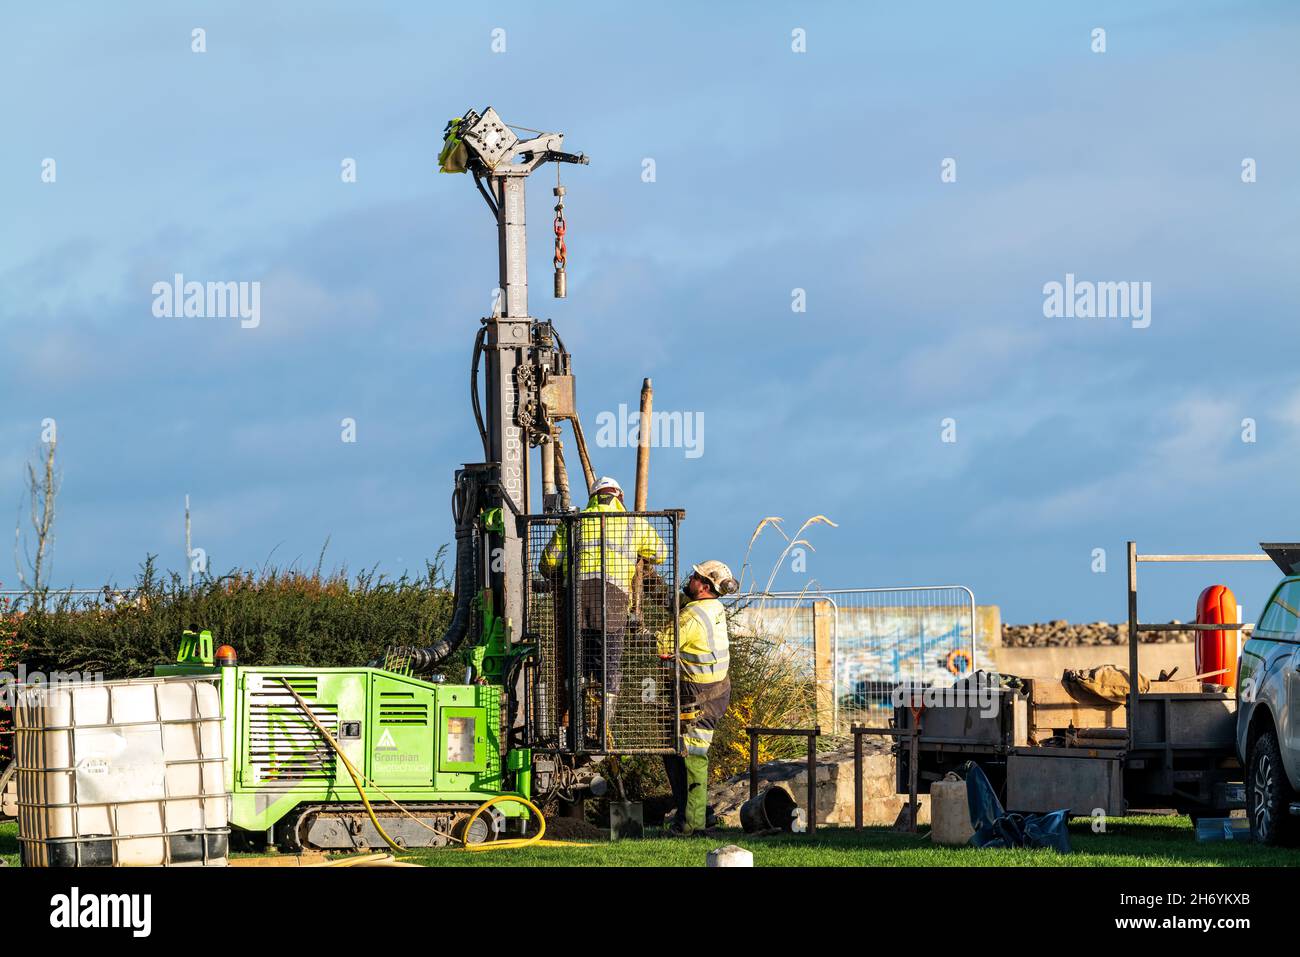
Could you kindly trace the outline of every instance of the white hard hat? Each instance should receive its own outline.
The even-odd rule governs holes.
[[[728,595],[738,590],[739,584],[726,564],[717,560],[710,560],[692,566],[693,572],[710,582],[718,595]]]
[[[618,481],[611,477],[607,476],[602,476],[596,480],[592,488],[592,494],[608,489],[616,492],[621,498],[623,491]]]

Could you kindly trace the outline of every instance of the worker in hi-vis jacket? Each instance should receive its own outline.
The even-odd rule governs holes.
[[[739,586],[727,565],[714,559],[692,567],[692,574],[682,589],[687,600],[679,614],[677,657],[680,663],[682,730],[687,756],[667,755],[663,758],[677,808],[676,817],[667,825],[670,832],[686,834],[707,828],[708,755],[715,730],[727,710],[730,701],[729,652],[726,610],[719,598],[737,590]],[[660,658],[669,663],[673,658],[671,628],[658,635]]]
[[[577,627],[578,651],[587,680],[604,684],[607,724],[611,724],[621,685],[623,644],[627,630],[632,583],[639,559],[657,565],[667,559],[667,546],[645,517],[626,515],[621,486],[614,478],[602,477],[593,484],[591,499],[582,511],[582,520],[572,523],[578,544],[574,559],[577,575]],[[569,545],[569,527],[561,523],[540,555],[539,570],[545,577],[562,577]],[[561,662],[561,674],[567,673],[567,662]]]

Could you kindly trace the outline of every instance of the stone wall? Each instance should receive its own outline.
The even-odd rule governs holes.
[[[1002,625],[1002,647],[1044,647],[1126,645],[1128,640],[1127,621],[1116,624],[1101,621],[1089,623],[1072,624],[1064,620],[1054,620],[1049,622],[1014,625],[1008,624]],[[1157,644],[1190,642],[1194,640],[1194,631],[1178,631],[1174,632],[1143,632],[1142,644]],[[1176,620],[1172,624],[1182,624]]]
[[[817,824],[822,825],[854,826],[854,766],[852,745],[837,750],[818,754],[816,777]],[[894,825],[908,797],[895,793],[894,759],[890,751],[891,744],[864,737],[863,804],[865,825]],[[798,807],[807,809],[807,766],[805,758],[767,762],[759,767],[759,790],[774,785],[788,790]],[[740,827],[740,807],[749,799],[749,778],[747,772],[710,787],[710,803],[726,827]],[[921,823],[929,823],[929,796],[920,795],[918,818]]]

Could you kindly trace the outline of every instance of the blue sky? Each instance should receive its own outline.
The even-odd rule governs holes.
[[[561,131],[592,165],[566,169],[570,298],[549,298],[549,171],[531,187],[532,312],[555,320],[575,357],[580,407],[590,432],[599,413],[635,404],[642,376],[654,377],[657,409],[703,415],[703,455],[656,451],[651,506],[688,508],[682,554],[739,561],[760,518],[829,515],[840,527],[815,529],[806,573],[782,572],[784,586],[964,583],[1011,620],[1124,618],[1124,540],[1150,551],[1244,551],[1262,539],[1300,539],[1290,480],[1300,465],[1300,378],[1295,374],[1300,202],[1297,184],[1300,14],[1282,3],[552,5],[206,3],[107,5],[6,4],[0,16],[0,347],[0,513],[16,514],[42,418],[56,418],[64,477],[54,559],[56,584],[127,583],[146,552],[181,568],[183,495],[194,500],[194,538],[218,569],[273,561],[312,564],[328,536],[327,562],[400,573],[451,540],[448,500],[452,470],[478,454],[466,393],[470,344],[496,283],[495,227],[469,179],[434,172],[446,119],[491,104],[511,123]],[[190,279],[262,283],[262,324],[153,316],[151,286],[178,272]],[[1043,317],[1043,285],[1065,278],[1152,283],[1152,324]],[[1144,572],[1149,616],[1192,618],[1197,590],[1215,579],[1235,585],[1250,615],[1272,575],[1261,567]],[[633,449],[595,449],[597,470],[632,479]],[[765,579],[779,542],[765,536],[751,557]],[[340,442],[341,418],[357,419],[357,443]],[[340,181],[344,157],[357,160],[357,183]],[[940,182],[944,158],[957,160],[957,182]],[[207,53],[191,52],[193,28],[206,30]],[[1241,182],[1245,157],[1257,161],[1258,182]],[[806,30],[807,53],[791,52],[793,29]],[[1092,572],[1093,549],[1107,549],[1107,572]],[[57,161],[57,182],[41,182],[43,159]],[[807,312],[791,311],[793,289],[806,290]],[[1091,51],[1095,27],[1106,29],[1106,53]],[[1256,420],[1257,441],[1240,440],[1246,417]],[[506,52],[491,51],[493,29],[505,30]],[[940,441],[946,418],[956,420],[956,442]]]

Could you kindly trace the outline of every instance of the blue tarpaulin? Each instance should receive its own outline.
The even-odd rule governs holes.
[[[1006,847],[1051,848],[1063,853],[1071,853],[1067,825],[1068,809],[1032,814],[1006,813],[985,774],[976,762],[968,762],[965,769],[969,813],[974,833],[969,844],[978,847]]]

